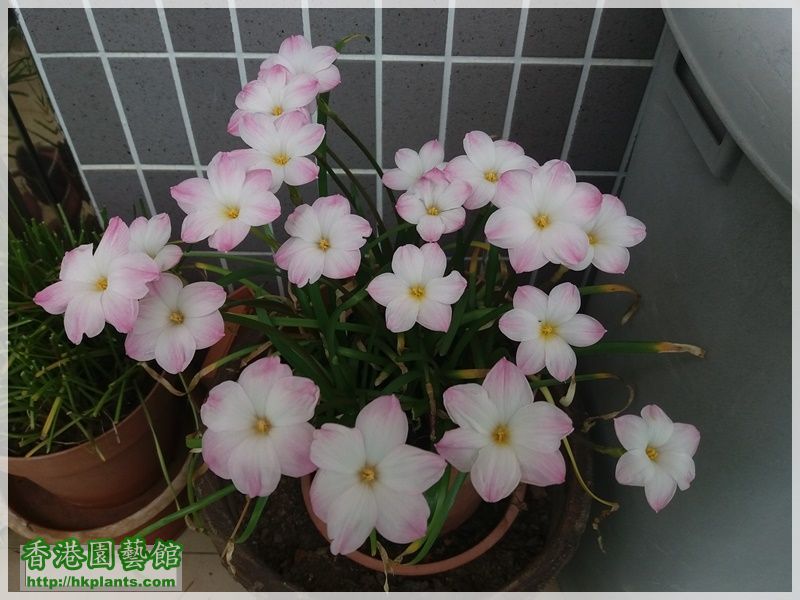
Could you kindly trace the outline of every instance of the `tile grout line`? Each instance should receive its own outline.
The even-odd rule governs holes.
[[[442,93],[440,109],[440,113],[439,134],[438,138],[443,147],[445,146],[449,104],[450,82],[452,71],[452,53],[454,29],[455,9],[455,0],[448,0],[448,7],[446,31],[445,47],[443,59],[444,63]]]
[[[585,58],[560,57],[530,57],[522,56],[516,59],[512,56],[476,56],[457,55],[448,57],[452,64],[490,64],[513,65],[518,61],[521,65],[559,65],[582,66],[588,63]],[[651,59],[604,58],[593,57],[587,61],[592,66],[643,67],[652,67],[655,62]],[[420,55],[382,54],[382,62],[410,62],[443,63],[446,58],[442,55]],[[232,59],[240,58],[236,52],[182,52],[174,52],[175,58]],[[168,52],[108,52],[104,54],[109,58],[120,59],[168,58]],[[56,59],[83,58],[99,58],[99,52],[57,52],[55,53],[40,53],[41,58]],[[370,62],[375,60],[375,53],[371,54],[341,54],[337,59],[348,62]],[[240,53],[243,59],[265,59],[272,53],[244,52]]]
[[[192,126],[183,90],[179,71],[174,53],[174,49],[162,0],[157,0],[156,7],[161,29],[168,55],[168,58],[173,78],[181,114],[195,170],[198,176],[202,176],[202,167],[200,161]]]
[[[149,188],[140,165],[139,157],[128,121],[122,103],[116,83],[111,69],[109,60],[105,53],[103,44],[93,13],[90,0],[83,0],[84,9],[90,29],[99,52],[99,56],[121,124],[123,131],[142,189],[148,209],[153,217],[156,213]]]
[[[618,196],[619,192],[628,170],[628,166],[643,117],[645,107],[651,94],[651,90],[653,86],[652,69],[649,80],[641,99],[631,131],[619,168],[619,173],[616,178],[612,190],[613,195]],[[659,39],[654,55],[654,65],[657,61],[657,57],[660,57],[664,43],[667,25],[665,24]]]
[[[590,29],[584,56],[583,64],[572,111],[561,154],[561,160],[566,161],[571,147],[575,129],[582,104],[587,81],[592,62],[591,59],[593,54],[603,8],[604,0],[597,0],[597,2]]]
[[[244,59],[243,48],[239,25],[237,8],[234,0],[228,0],[231,24],[235,51],[239,71],[241,87],[244,87],[248,81],[246,71]]]
[[[40,55],[37,53],[18,2],[14,0],[14,7],[17,15],[17,19],[21,26],[33,59],[54,112],[78,170],[79,175],[88,195],[96,217],[101,227],[105,228],[105,223],[99,206],[84,172],[83,167],[69,132],[57,101],[49,82]]]
[[[501,138],[509,140],[519,83],[521,68],[522,65],[521,60],[527,27],[527,23],[529,10],[529,0],[523,0],[520,13],[514,56],[512,76],[504,124]]]
[[[310,15],[309,0],[301,0],[301,12],[303,31],[303,35],[313,44],[311,33]]]
[[[381,0],[375,0],[374,17],[375,91],[375,131],[376,135],[375,156],[378,165],[383,165],[383,97],[382,40],[383,30]],[[384,203],[381,178],[376,174],[375,187],[377,210],[382,219],[384,213]]]

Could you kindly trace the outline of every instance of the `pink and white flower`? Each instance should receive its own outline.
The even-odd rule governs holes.
[[[284,182],[295,187],[316,180],[320,168],[307,157],[319,147],[325,135],[325,129],[323,125],[310,122],[309,114],[304,110],[296,110],[285,114],[275,119],[256,113],[243,115],[239,122],[238,131],[243,141],[252,148],[233,151],[234,155],[245,163],[249,169],[269,169],[272,174],[271,191],[276,192]]]
[[[386,170],[383,175],[382,180],[385,186],[394,190],[408,190],[421,178],[432,169],[443,167],[444,149],[438,139],[434,139],[425,143],[418,152],[408,148],[399,149],[395,154],[395,162],[398,168]]]
[[[312,205],[299,205],[287,219],[285,228],[291,237],[278,250],[275,256],[276,265],[288,271],[289,280],[300,287],[315,282],[323,275],[333,279],[345,279],[355,275],[361,263],[361,248],[372,231],[369,223],[360,216],[351,214],[349,202],[341,194],[318,198]]]
[[[170,269],[178,263],[182,256],[182,251],[179,246],[168,244],[171,233],[171,224],[169,214],[161,213],[149,219],[142,216],[134,219],[129,228],[130,240],[128,249],[130,253],[143,252],[153,259],[162,272]]]
[[[428,243],[419,248],[413,245],[403,245],[395,251],[392,261],[392,272],[379,275],[368,284],[367,291],[376,302],[386,307],[386,323],[389,330],[396,333],[407,331],[417,322],[430,330],[444,332],[448,330],[452,317],[451,305],[458,301],[465,289],[467,284],[463,276],[455,270],[445,277],[446,257],[442,249],[436,243]]]
[[[288,69],[279,63],[262,72],[257,80],[248,82],[237,96],[235,101],[237,109],[233,114],[228,125],[228,132],[234,135],[239,135],[239,123],[244,115],[256,113],[264,115],[268,118],[274,119],[286,113],[307,107],[316,98],[318,87],[318,81],[313,75],[302,73],[293,76]]]
[[[271,172],[265,169],[247,171],[246,166],[231,153],[219,152],[213,158],[207,168],[208,179],[190,178],[171,188],[171,194],[183,211],[188,214],[182,225],[182,238],[184,242],[193,243],[208,238],[209,247],[226,252],[233,249],[244,240],[252,227],[265,225],[275,220],[280,215],[280,204],[276,196],[269,190],[274,181]]]
[[[626,270],[630,259],[629,248],[643,241],[646,235],[645,225],[639,220],[627,215],[625,207],[618,197],[608,194],[603,194],[600,211],[586,226],[589,247],[585,259],[578,264],[569,266],[574,270],[582,270],[592,264],[601,271],[608,273],[621,274]]]
[[[224,381],[211,390],[208,398],[201,408],[201,419],[207,428],[202,439],[202,456],[210,470],[218,476],[232,481],[237,490],[251,497],[270,495],[276,488],[282,475],[301,477],[314,471],[315,465],[308,459],[314,428],[308,421],[312,418],[319,399],[319,389],[310,379],[294,376],[288,366],[281,363],[279,357],[272,356],[254,361],[242,371],[237,381]]]
[[[614,426],[619,441],[627,451],[619,460],[616,467],[616,478],[619,484],[644,487],[647,501],[654,511],[659,512],[670,502],[677,488],[684,492],[695,478],[695,467],[693,458],[699,444],[700,433],[694,425],[674,422],[657,405],[648,405],[642,409],[641,416],[625,415],[614,419]]]
[[[112,217],[94,253],[92,244],[84,244],[66,253],[61,264],[59,281],[38,292],[32,300],[50,314],[64,314],[64,326],[68,339],[78,345],[84,334],[89,338],[97,336],[109,321],[120,333],[127,333],[132,329],[139,313],[139,299],[147,295],[149,282],[159,277],[160,269],[153,259],[141,252],[129,252],[130,234],[128,226],[118,217]]]
[[[498,247],[508,249],[511,266],[518,273],[534,271],[549,262],[560,264],[577,264],[583,261],[589,249],[589,242],[584,229],[600,210],[602,195],[596,187],[588,183],[576,182],[574,173],[567,163],[559,160],[552,160],[543,165],[532,174],[526,171],[507,171],[498,184],[494,203],[501,208],[490,216],[485,227],[485,232],[489,242]]]
[[[320,93],[330,91],[340,83],[341,77],[338,68],[332,64],[338,58],[338,53],[334,48],[327,46],[312,47],[308,39],[300,35],[296,35],[283,40],[278,53],[267,58],[262,64],[260,68],[259,78],[266,77],[266,73],[275,65],[285,66],[292,75],[307,74],[314,76],[318,81]]]
[[[450,182],[443,172],[438,169],[431,169],[405,193],[398,198],[396,205],[397,212],[405,221],[417,225],[418,234],[427,242],[437,242],[443,234],[455,231],[463,227],[466,219],[466,212],[462,205],[472,192],[472,188],[463,181]]]
[[[451,160],[445,169],[450,179],[466,181],[474,190],[464,205],[466,209],[479,209],[494,200],[498,183],[505,172],[513,170],[524,170],[532,173],[539,165],[535,160],[525,155],[522,147],[515,143],[505,140],[493,140],[483,131],[473,131],[465,135],[463,145],[466,155],[459,156]]]
[[[499,320],[499,328],[508,339],[520,342],[516,356],[517,365],[526,374],[536,374],[545,367],[552,376],[560,381],[566,381],[575,371],[577,360],[571,346],[580,347],[590,346],[600,340],[607,330],[596,320],[588,315],[576,314],[580,307],[580,294],[576,286],[570,283],[563,283],[554,287],[549,295],[532,286],[520,286],[513,296],[513,309],[505,313]]]
[[[546,486],[565,482],[565,461],[559,450],[561,439],[573,431],[571,419],[560,409],[546,402],[534,402],[534,396],[529,383],[518,367],[502,358],[488,373],[482,385],[474,384],[463,384],[450,387],[444,393],[444,404],[449,416],[459,427],[447,432],[436,445],[437,451],[459,471],[469,472],[471,481],[479,495],[487,502],[496,502],[510,495],[521,482],[539,486]]]
[[[318,468],[310,490],[310,500],[315,514],[326,523],[332,554],[349,554],[358,549],[375,529],[385,538],[396,543],[409,543],[425,536],[430,509],[423,493],[442,477],[446,464],[440,456],[405,444],[408,433],[408,421],[395,395],[378,397],[365,406],[358,415],[353,429],[334,423],[326,423],[315,432],[310,454],[311,460]]]
[[[175,374],[185,370],[198,350],[210,347],[224,336],[224,322],[219,310],[226,300],[226,292],[221,286],[211,282],[197,282],[184,286],[179,277],[166,273],[149,285],[150,293],[141,300],[139,314],[135,324],[125,340],[125,349],[128,356],[139,361],[147,361],[155,359],[159,366],[169,373]]]

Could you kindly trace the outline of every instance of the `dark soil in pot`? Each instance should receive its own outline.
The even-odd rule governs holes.
[[[568,472],[567,485],[542,488],[529,487],[519,515],[507,535],[484,555],[463,567],[431,577],[405,577],[389,575],[390,591],[479,591],[502,590],[535,591],[545,586],[572,556],[588,519],[589,499],[579,487],[572,474]],[[279,487],[269,500],[257,528],[248,542],[237,546],[230,560],[230,569],[235,578],[249,591],[382,591],[385,575],[364,568],[343,556],[331,556],[327,543],[315,528],[304,508],[298,480],[284,477]],[[498,523],[506,509],[506,500],[495,504],[483,503],[474,516],[459,528],[438,540],[427,560],[439,560],[456,554],[476,544]],[[239,517],[245,500],[239,493],[206,508],[204,514],[208,531],[218,549],[222,550]],[[205,496],[228,483],[207,472],[197,483],[198,493]],[[589,452],[575,448],[584,477],[588,477]],[[401,552],[402,546],[390,545],[386,548],[392,558]],[[361,550],[369,553],[368,542]]]

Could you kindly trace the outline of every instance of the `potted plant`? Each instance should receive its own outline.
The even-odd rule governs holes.
[[[580,311],[582,296],[633,290],[620,285],[578,287],[564,277],[591,268],[621,274],[629,262],[628,249],[645,239],[645,225],[627,214],[621,201],[579,181],[565,161],[535,162],[519,145],[474,130],[464,136],[464,154],[446,161],[441,143],[433,139],[418,150],[399,149],[395,169],[385,172],[330,104],[330,95],[341,79],[334,63],[347,38],[334,47],[313,47],[303,36],[291,36],[262,65],[258,78],[243,87],[227,129],[248,147],[214,156],[204,177],[190,178],[170,190],[185,214],[181,236],[185,243],[207,242],[214,252],[190,250],[193,266],[218,273],[218,284],[242,286],[251,292],[227,303],[222,318],[240,328],[240,337],[224,356],[215,355],[202,371],[216,370],[216,381],[201,408],[202,431],[191,442],[207,466],[188,482],[193,502],[139,533],[205,509],[206,528],[218,537],[223,558],[250,589],[372,589],[380,576],[405,575],[392,579],[392,589],[537,589],[568,560],[586,523],[590,498],[604,505],[606,516],[618,507],[591,491],[587,440],[580,433],[600,420],[613,420],[623,448],[595,448],[620,457],[616,475],[621,484],[644,486],[648,503],[658,511],[692,481],[699,434],[693,426],[673,422],[656,406],[645,406],[641,416],[614,413],[588,418],[574,401],[577,386],[614,376],[576,371],[578,354],[686,352],[702,356],[701,349],[684,343],[605,341],[603,324]],[[180,280],[152,281],[125,344],[130,355],[174,369],[209,333],[182,330],[194,312],[220,307],[192,293],[182,301]],[[337,127],[359,147],[374,167],[400,219],[397,226],[387,227],[375,200],[325,140],[326,127]],[[462,526],[443,536],[452,506],[470,489],[482,500]],[[285,186],[295,207],[285,220],[286,242],[278,243],[270,226],[282,212],[275,192]],[[274,254],[274,260],[229,253],[249,235],[259,236]],[[507,566],[493,579],[475,580],[485,570],[452,558],[463,555],[484,565],[508,555]],[[257,278],[284,277],[287,294],[274,295]],[[303,197],[299,186],[317,181],[316,198]],[[235,266],[228,270],[202,261],[223,256]],[[541,276],[549,264],[558,266],[549,278]],[[536,270],[540,275],[533,284],[524,278]]]
[[[123,339],[118,330],[97,328],[87,311],[94,305],[81,294],[81,283],[48,286],[56,276],[85,269],[96,244],[95,261],[118,262],[125,277],[139,269],[154,276],[161,273],[155,261],[143,253],[136,258],[136,243],[159,227],[169,233],[169,221],[166,215],[150,222],[142,218],[132,229],[118,227],[115,220],[102,237],[86,222],[74,230],[63,215],[57,232],[41,222],[18,217],[18,228],[9,229],[9,277],[8,458],[9,488],[12,519],[26,534],[111,528],[133,515],[137,515],[120,534],[139,528],[173,505],[177,485],[166,495],[167,484],[178,475],[187,453],[181,438],[188,404],[146,373],[138,362],[125,356]],[[121,329],[133,302],[120,297],[106,299],[106,305],[117,312],[116,326]],[[177,247],[168,246],[158,259],[162,267],[171,267],[181,254]],[[61,317],[43,311],[37,304],[46,306],[52,313],[67,310],[65,330]],[[79,346],[82,328],[93,335]],[[155,377],[170,386],[163,376],[153,372]],[[122,286],[134,284],[128,279]]]

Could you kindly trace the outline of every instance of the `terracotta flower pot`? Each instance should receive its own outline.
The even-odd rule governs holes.
[[[28,479],[57,497],[76,506],[91,507],[111,507],[127,503],[152,486],[162,475],[152,433],[141,404],[112,429],[95,438],[94,444],[86,442],[68,449],[41,456],[8,458],[8,473]],[[167,461],[173,456],[178,442],[177,433],[184,400],[171,394],[161,385],[156,384],[145,400],[155,434]]]
[[[466,565],[485,553],[490,549],[503,537],[519,514],[519,508],[525,495],[526,484],[520,484],[514,492],[503,517],[494,529],[476,545],[452,557],[442,560],[413,565],[403,564],[393,566],[391,572],[396,575],[409,576],[427,576],[442,573]],[[456,498],[458,509],[454,514],[452,510],[443,527],[443,532],[455,529],[465,521],[477,508],[480,498],[471,485],[462,488]],[[310,500],[310,489],[312,476],[301,477],[301,489],[306,510],[318,531],[327,539],[327,526],[313,511]],[[375,571],[384,572],[383,561],[358,551],[346,555],[350,560]],[[478,497],[478,504],[472,500],[471,495]],[[470,513],[469,508],[474,505]]]

